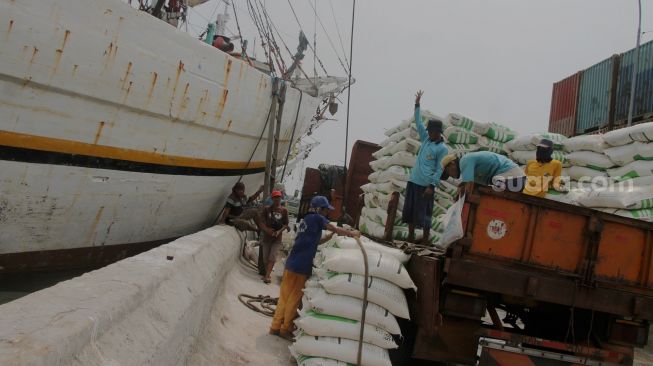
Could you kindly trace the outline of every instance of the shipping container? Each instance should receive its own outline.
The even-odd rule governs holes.
[[[615,55],[583,71],[581,78],[577,117],[576,122],[576,134],[584,134],[603,127],[611,125],[614,120],[614,103],[616,99],[615,87],[617,80],[619,60],[619,56]]]
[[[633,111],[633,116],[635,121],[640,121],[653,115],[653,41],[650,41],[640,46],[639,61]],[[616,111],[615,120],[622,124],[627,120],[630,97],[631,83],[635,57],[635,48],[622,54],[620,62],[616,95]]]
[[[362,208],[360,204],[360,196],[363,192],[360,187],[369,182],[368,177],[372,172],[369,163],[374,160],[372,154],[380,149],[380,146],[374,143],[358,140],[353,144],[347,175],[347,186],[345,198],[345,203],[346,211],[352,218],[356,222]]]
[[[575,74],[554,84],[553,86],[549,126],[549,132],[561,134],[569,137],[574,136],[575,132],[580,82],[582,75],[582,70]]]

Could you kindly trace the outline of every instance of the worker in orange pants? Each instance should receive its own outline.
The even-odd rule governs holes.
[[[316,196],[311,201],[311,210],[303,219],[298,226],[298,234],[291,252],[286,262],[286,267],[282,279],[279,298],[269,333],[292,341],[293,321],[297,316],[297,312],[303,293],[304,284],[312,272],[312,264],[317,251],[318,244],[330,240],[334,233],[345,236],[356,237],[360,236],[359,232],[354,230],[350,231],[330,224],[327,215],[329,211],[334,209],[329,203],[325,196]],[[323,228],[333,232],[328,236],[321,240]]]

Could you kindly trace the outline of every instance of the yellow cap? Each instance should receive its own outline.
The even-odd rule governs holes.
[[[457,159],[457,158],[456,154],[448,154],[442,159],[441,164],[443,169],[446,168],[447,165],[453,161]]]

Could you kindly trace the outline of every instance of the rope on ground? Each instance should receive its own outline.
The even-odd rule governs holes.
[[[262,314],[269,317],[273,317],[274,315],[278,299],[265,295],[260,295],[256,296],[245,294],[239,294],[238,298],[241,303],[251,310]],[[261,305],[256,305],[258,303]]]

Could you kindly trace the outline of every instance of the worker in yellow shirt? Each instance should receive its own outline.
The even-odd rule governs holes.
[[[559,160],[552,159],[553,149],[553,141],[543,138],[537,146],[536,156],[536,160],[529,160],[524,170],[527,178],[527,182],[523,191],[524,194],[540,197],[544,197],[551,186],[556,190],[564,190],[561,180],[562,164]]]

